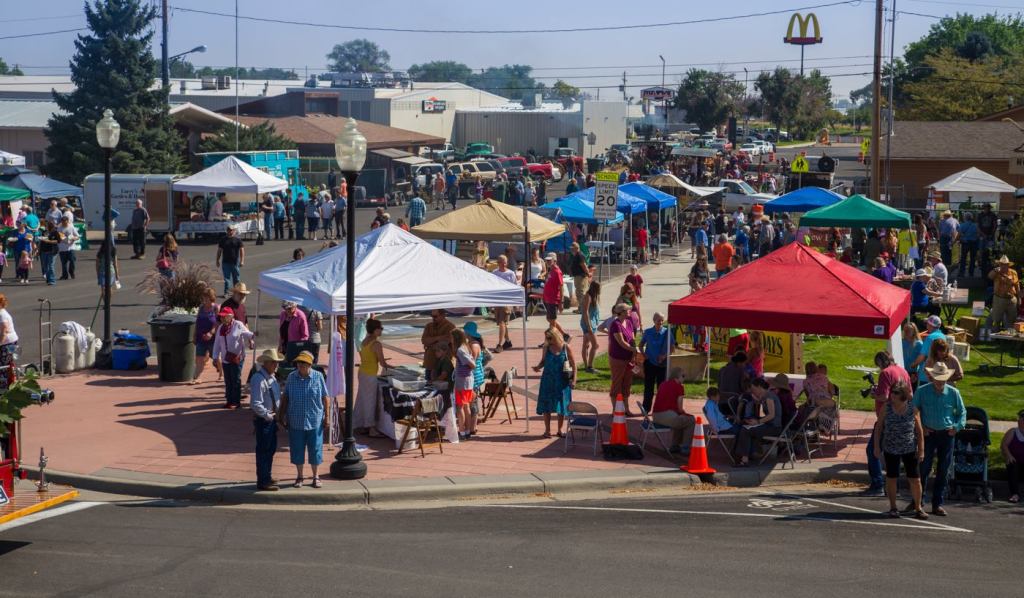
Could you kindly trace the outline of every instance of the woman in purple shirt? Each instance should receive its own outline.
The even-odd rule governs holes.
[[[631,307],[624,303],[619,303],[613,309],[615,320],[608,326],[609,344],[608,352],[611,375],[611,387],[609,392],[613,407],[617,398],[621,396],[626,407],[626,416],[632,416],[629,407],[629,398],[633,375],[633,364],[639,353],[634,342],[635,332],[630,317]]]
[[[198,311],[194,339],[195,343],[196,361],[195,371],[191,384],[197,384],[199,378],[205,367],[207,360],[211,357],[214,341],[214,333],[217,323],[217,315],[218,309],[216,292],[211,288],[207,288],[203,297],[203,302]],[[221,373],[218,368],[218,382],[221,378]]]

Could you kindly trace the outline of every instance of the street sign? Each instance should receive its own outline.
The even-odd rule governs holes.
[[[868,155],[870,148],[870,139],[863,139],[860,145],[860,150],[862,154]]]
[[[809,173],[809,165],[807,160],[803,155],[799,155],[795,157],[790,166],[791,173]]]
[[[1014,174],[1019,175],[1024,174],[1024,153],[1012,153],[1009,159],[1009,174]]]
[[[3,505],[9,503],[9,498],[2,484],[0,484],[0,505]]]
[[[596,221],[606,221],[616,218],[617,212],[618,174],[614,172],[607,172],[604,171],[596,173],[595,178],[594,212],[593,216]]]

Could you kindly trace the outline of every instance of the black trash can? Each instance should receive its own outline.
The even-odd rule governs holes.
[[[182,382],[191,381],[194,376],[195,368],[195,345],[194,338],[196,321],[194,316],[174,316],[155,318],[149,322],[151,329],[151,337],[156,346],[159,375],[159,380],[167,382]]]

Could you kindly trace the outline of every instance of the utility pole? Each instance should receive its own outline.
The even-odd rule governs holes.
[[[872,89],[873,97],[872,122],[870,149],[870,198],[878,201],[880,196],[880,150],[879,152],[881,117],[881,78],[883,11],[883,0],[876,0],[874,57]]]
[[[234,77],[235,115],[235,152],[239,151],[239,131],[240,127],[239,116],[239,83],[238,79],[239,73],[239,29],[238,6],[238,0],[235,0],[235,58]]]
[[[626,71],[623,71],[622,80],[622,84],[621,89],[623,93],[623,98],[628,104],[628,97],[626,83],[627,85]]]
[[[891,170],[891,140],[893,135],[894,125],[894,58],[895,33],[896,9],[896,0],[892,0],[891,12],[890,41],[890,50],[889,65],[890,69],[887,99],[888,112],[887,125],[886,152],[885,174],[884,178],[885,184],[885,192],[887,203],[892,204],[890,184]]]
[[[666,93],[665,84],[665,76],[666,62],[663,56],[659,54],[659,58],[662,63],[662,72],[661,91],[663,98],[663,110],[665,114],[665,128],[663,132],[663,137],[667,136],[669,127],[669,119]]]
[[[168,4],[168,0],[162,0],[161,6],[162,20],[162,45],[161,49],[162,67],[162,85],[165,90],[169,88],[170,84],[169,44],[168,39],[169,26],[168,19],[169,9]]]

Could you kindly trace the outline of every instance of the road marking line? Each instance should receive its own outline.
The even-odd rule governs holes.
[[[81,501],[64,505],[40,512],[29,515],[7,523],[0,525],[0,532],[2,532],[18,527],[43,520],[98,506],[105,503],[86,501]]]
[[[904,528],[926,531],[946,531],[968,533],[972,533],[972,530],[947,526],[932,528],[906,523],[898,523],[886,521],[856,520],[837,518],[825,516],[810,516],[779,514],[709,511],[653,509],[602,507],[531,505],[506,505],[494,504],[492,505],[468,505],[472,507],[493,508],[533,509],[597,511],[645,513],[666,514],[709,515],[790,520],[825,521],[829,522]]]
[[[878,511],[862,507],[860,507],[809,497],[804,497],[793,495],[775,495],[803,500],[816,502],[828,505],[847,508],[852,510],[870,513],[878,513]],[[920,520],[914,519],[915,524],[936,527],[950,530],[951,531],[971,532],[973,531],[928,520]]]

